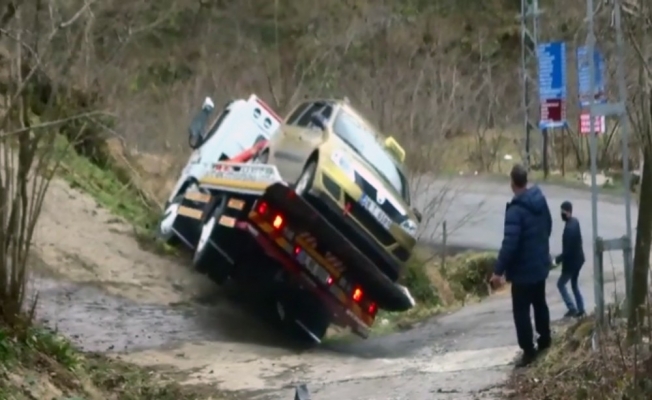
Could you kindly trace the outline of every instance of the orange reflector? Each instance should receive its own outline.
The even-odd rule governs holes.
[[[236,223],[236,219],[232,217],[226,216],[221,216],[218,224],[229,227],[234,227]]]
[[[242,200],[238,199],[230,199],[227,205],[227,207],[239,210],[241,210],[244,208],[245,204],[246,203]]]
[[[354,301],[358,302],[362,299],[363,295],[363,293],[362,291],[359,287],[354,289],[352,297]]]
[[[282,227],[283,223],[284,222],[282,217],[280,215],[276,215],[274,218],[274,219],[272,224],[275,229],[279,229]]]

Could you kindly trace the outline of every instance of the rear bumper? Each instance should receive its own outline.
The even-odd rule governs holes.
[[[342,208],[327,194],[318,190],[313,190],[306,199],[339,231],[350,240],[352,244],[368,257],[392,282],[396,282],[400,277],[402,268],[402,264],[397,260],[384,248],[377,242],[353,220],[344,215]]]
[[[320,287],[302,267],[281,248],[281,246],[251,222],[245,221],[240,221],[235,225],[239,229],[248,232],[253,238],[260,248],[270,257],[278,261],[302,287],[309,289],[315,293],[331,311],[335,317],[333,321],[337,324],[349,327],[362,338],[368,338],[371,325],[366,323],[341,303],[337,299],[334,295]]]

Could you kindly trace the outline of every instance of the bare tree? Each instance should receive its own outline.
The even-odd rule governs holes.
[[[52,3],[52,20],[42,20],[43,12],[40,1],[16,3],[10,16],[3,19],[3,25],[0,31],[11,45],[1,68],[10,71],[5,80],[1,82],[4,114],[0,116],[0,320],[14,327],[23,328],[29,324],[34,308],[26,315],[23,309],[32,239],[47,189],[66,148],[58,145],[57,136],[65,127],[76,126],[83,130],[93,113],[89,112],[76,115],[61,112],[60,96],[71,94],[50,80],[50,76],[63,77],[77,49],[74,44],[65,52],[53,47],[53,41],[71,32],[70,28],[78,22],[87,11],[91,2],[84,3],[79,8],[62,11],[56,3]],[[35,31],[43,34],[34,36]]]
[[[634,338],[644,320],[646,311],[644,307],[648,292],[648,281],[652,236],[652,69],[652,24],[651,20],[652,14],[648,2],[640,0],[636,11],[629,10],[625,25],[629,44],[635,59],[633,64],[636,71],[636,84],[629,109],[630,119],[642,151],[643,161],[640,189],[640,200],[635,248],[631,306],[628,321],[630,338]]]

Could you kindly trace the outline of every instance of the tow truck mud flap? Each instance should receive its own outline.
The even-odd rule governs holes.
[[[356,277],[380,308],[390,311],[404,311],[410,309],[413,305],[413,300],[405,290],[391,281],[360,251],[345,237],[338,231],[311,205],[286,185],[277,183],[270,186],[261,198],[272,206],[283,212],[292,223],[292,227],[297,233],[308,232],[315,237],[320,246],[327,248],[335,255],[340,258],[344,265],[350,268],[349,273]]]
[[[210,194],[195,192],[186,193],[180,205],[177,218],[178,222],[184,228],[177,231],[179,237],[190,249],[194,249],[200,234],[202,225],[202,217],[204,209],[211,198]]]

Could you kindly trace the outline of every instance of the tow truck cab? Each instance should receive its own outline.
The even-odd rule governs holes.
[[[207,96],[201,109],[194,117],[189,128],[189,144],[193,151],[176,184],[168,200],[169,202],[182,192],[189,182],[196,182],[210,170],[214,162],[232,159],[261,141],[268,140],[279,128],[282,120],[269,105],[253,94],[247,100],[239,99],[228,103],[209,126],[208,122],[214,109],[213,100]]]

